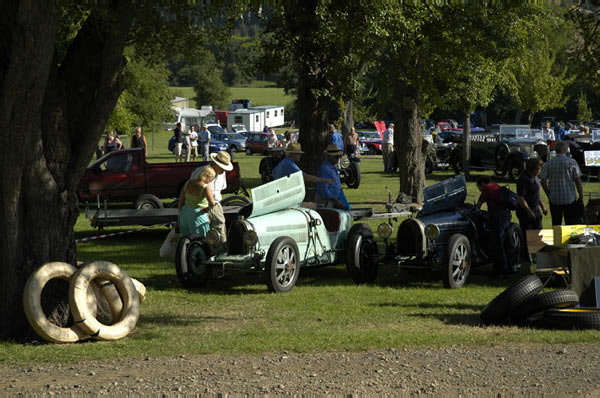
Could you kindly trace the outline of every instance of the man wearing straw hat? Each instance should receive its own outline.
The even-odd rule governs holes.
[[[221,239],[221,243],[225,243],[226,239],[225,219],[222,207],[219,202],[222,200],[222,196],[221,191],[227,188],[225,171],[229,171],[233,170],[233,166],[229,153],[224,151],[216,153],[212,153],[209,155],[210,159],[210,164],[198,168],[192,172],[190,180],[198,179],[197,178],[205,167],[210,166],[215,170],[216,174],[215,178],[208,184],[212,190],[214,199],[218,203],[210,209],[209,214],[210,225],[220,233]]]
[[[296,142],[291,142],[286,149],[286,156],[273,170],[273,174],[274,180],[291,175],[292,174],[301,170],[297,164],[300,160],[303,153],[300,143]],[[304,180],[313,183],[322,183],[333,184],[335,180],[331,179],[323,178],[303,173]]]
[[[329,144],[325,152],[326,158],[322,163],[317,174],[317,177],[334,180],[333,184],[317,183],[316,188],[316,194],[315,201],[320,204],[326,207],[331,207],[348,210],[352,208],[348,203],[341,187],[341,182],[337,167],[338,162],[343,153],[343,151],[335,144]]]

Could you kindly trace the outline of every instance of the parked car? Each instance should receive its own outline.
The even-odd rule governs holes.
[[[263,154],[268,147],[268,141],[270,134],[268,133],[253,133],[248,136],[246,142],[246,146],[245,151],[246,155],[251,155],[255,153]]]
[[[404,220],[398,228],[395,243],[391,243],[392,226],[386,223],[381,224],[377,229],[380,236],[384,238],[386,254],[382,262],[408,269],[419,269],[439,272],[445,287],[454,289],[462,287],[466,282],[472,267],[490,263],[491,259],[489,222],[488,213],[479,209],[475,206],[464,202],[467,196],[467,188],[463,174],[428,187],[424,191],[424,203],[422,209],[415,217]],[[505,245],[509,267],[515,273],[520,267],[523,243],[523,234],[518,224],[510,223]]]
[[[583,175],[584,176],[597,178],[600,182],[600,130],[596,129],[589,135],[570,135],[565,142],[569,145],[570,152],[570,156],[577,161]]]
[[[377,255],[377,246],[370,228],[364,224],[352,227],[353,217],[349,211],[327,208],[309,208],[301,205],[305,195],[303,175],[299,172],[252,189],[253,202],[239,211],[238,216],[228,229],[226,246],[219,246],[220,237],[216,231],[210,231],[206,237],[188,236],[182,238],[177,249],[176,272],[183,286],[187,288],[197,288],[208,284],[213,270],[221,274],[232,271],[253,271],[263,278],[269,290],[275,292],[286,292],[294,288],[301,268],[338,264],[348,262],[360,273],[365,282],[374,281],[377,269],[368,267],[365,255]]]
[[[244,152],[245,150],[246,137],[239,133],[217,133],[213,134],[211,139],[215,139],[219,141],[224,142],[227,146],[229,152]]]
[[[196,168],[209,163],[210,162],[184,162],[150,163],[146,162],[144,151],[140,148],[130,149],[110,152],[99,159],[88,167],[81,178],[77,190],[79,201],[98,200],[114,200],[132,202],[137,209],[162,208],[161,198],[174,198],[178,196],[182,187]],[[242,188],[239,165],[235,161],[233,171],[227,171],[227,189],[222,193],[229,193],[236,192]]]
[[[360,145],[366,147],[368,155],[382,154],[381,143],[382,145],[382,139],[379,133],[375,131],[356,131],[359,137],[359,141]]]
[[[471,135],[471,149],[470,168],[476,170],[493,170],[496,175],[502,176],[508,173],[510,179],[515,181],[524,169],[525,162],[532,157],[538,157],[545,161],[548,154],[548,146],[541,134],[541,130],[532,130],[526,125],[500,125],[496,133],[494,129]],[[450,163],[455,173],[458,174],[463,171],[462,160],[462,142],[451,152]]]

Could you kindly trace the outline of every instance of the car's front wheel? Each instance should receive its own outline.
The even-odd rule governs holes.
[[[292,238],[283,236],[276,239],[270,246],[266,256],[265,273],[265,279],[269,291],[281,293],[290,291],[294,286],[299,276],[300,264],[299,251],[296,243]]]
[[[252,149],[248,147],[245,150],[246,155],[250,156],[251,154],[252,156]]]
[[[521,265],[520,262],[524,245],[523,244],[523,236],[522,231],[519,225],[515,223],[511,223],[507,231],[507,234],[504,242],[504,246],[508,268],[510,272],[515,273],[519,271]]]
[[[523,170],[523,160],[518,157],[513,157],[509,162],[509,167],[508,171],[510,180],[512,181],[516,181],[522,172]]]
[[[453,170],[455,174],[459,174],[464,171],[463,170],[462,155],[460,152],[454,152],[451,157],[450,163]]]
[[[181,238],[176,250],[176,271],[182,285],[188,289],[203,287],[208,283],[211,275],[211,268],[206,262],[212,255],[212,250],[205,237],[200,237],[196,234],[191,234]]]
[[[349,166],[345,169],[346,177],[345,182],[349,188],[356,189],[360,186],[361,178],[361,173],[360,166],[355,162],[351,161]]]
[[[368,155],[376,155],[376,153],[377,153],[375,148],[373,147],[369,147],[368,150]]]
[[[378,270],[378,248],[372,232],[370,228],[367,224],[356,224],[349,230],[347,241],[347,259],[346,263],[348,272],[354,282],[357,284],[371,283],[375,281]]]
[[[451,235],[448,246],[447,266],[442,269],[442,278],[445,288],[457,289],[462,287],[465,283],[470,272],[471,264],[471,250],[469,241],[467,237],[461,234]]]
[[[261,160],[261,162],[259,166],[259,172],[261,176],[262,183],[266,183],[272,181],[273,179],[273,173],[270,160],[267,156]]]

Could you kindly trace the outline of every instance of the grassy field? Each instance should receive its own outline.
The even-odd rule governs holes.
[[[227,103],[231,103],[231,99],[249,99],[253,106],[272,105],[277,105],[286,106],[296,98],[292,95],[286,95],[283,88],[271,87],[266,87],[258,82],[250,87],[233,87],[229,88],[230,94],[230,98],[228,98]],[[188,98],[193,98],[195,95],[194,91],[192,87],[170,87],[171,94]],[[195,100],[190,100],[190,107],[196,107]]]
[[[486,304],[510,284],[510,280],[492,280],[490,265],[474,269],[465,287],[459,290],[445,290],[437,275],[405,273],[392,266],[381,267],[376,283],[368,286],[354,286],[343,265],[302,270],[296,287],[288,294],[269,294],[260,275],[248,272],[229,273],[211,282],[205,289],[193,291],[183,289],[175,273],[174,265],[161,259],[157,252],[168,231],[162,226],[124,235],[78,244],[79,261],[103,260],[116,263],[145,284],[148,291],[136,329],[125,339],[115,342],[94,342],[62,346],[49,344],[29,345],[0,343],[0,361],[8,363],[33,364],[43,362],[75,363],[85,359],[212,354],[256,354],[278,352],[357,351],[395,347],[474,345],[521,345],[586,343],[597,344],[600,340],[600,331],[556,331],[514,327],[481,327],[478,314]],[[396,194],[399,182],[396,176],[382,173],[382,160],[380,156],[364,156],[362,163],[362,182],[359,190],[345,190],[350,202],[387,199],[386,186]],[[239,154],[235,159],[240,163],[244,182],[248,188],[259,184],[258,163],[262,157]],[[156,137],[156,149],[150,152],[151,161],[169,161],[173,158],[166,150],[166,143],[172,132],[159,132]],[[98,235],[81,215],[76,226],[76,237]],[[451,176],[451,172],[434,172],[427,181],[429,185]],[[477,194],[473,181],[468,183],[468,202],[475,202]],[[597,182],[585,183],[585,191],[599,191]],[[125,231],[129,228],[107,228],[104,232]],[[549,215],[543,223],[549,227]],[[500,179],[501,184],[515,185]]]

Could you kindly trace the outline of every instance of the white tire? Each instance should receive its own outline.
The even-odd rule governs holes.
[[[139,298],[134,285],[127,273],[116,265],[106,261],[95,261],[86,265],[73,276],[69,291],[69,302],[74,319],[81,329],[94,338],[100,340],[117,340],[126,336],[135,328],[139,315]],[[105,325],[99,322],[92,314],[87,304],[86,293],[91,282],[98,278],[106,279],[114,283],[123,303],[123,309],[116,323],[112,325]]]
[[[146,286],[136,279],[132,278],[132,281],[138,294],[140,305],[145,300],[146,294]]]
[[[39,336],[50,342],[59,343],[73,343],[85,338],[89,335],[76,324],[70,327],[61,327],[56,325],[49,321],[42,308],[41,301],[42,290],[51,279],[60,278],[68,282],[72,280],[73,275],[77,272],[77,268],[72,265],[62,262],[51,262],[45,264],[30,275],[26,283],[23,295],[23,303],[26,316],[30,324]],[[87,301],[88,295],[87,287],[82,293],[81,299],[88,305]]]
[[[108,322],[100,322],[106,325],[111,325],[117,322],[121,316],[123,308],[123,302],[119,293],[114,283],[110,280],[102,278],[98,278],[91,283],[97,286],[103,299],[99,300],[101,309],[108,313]]]

